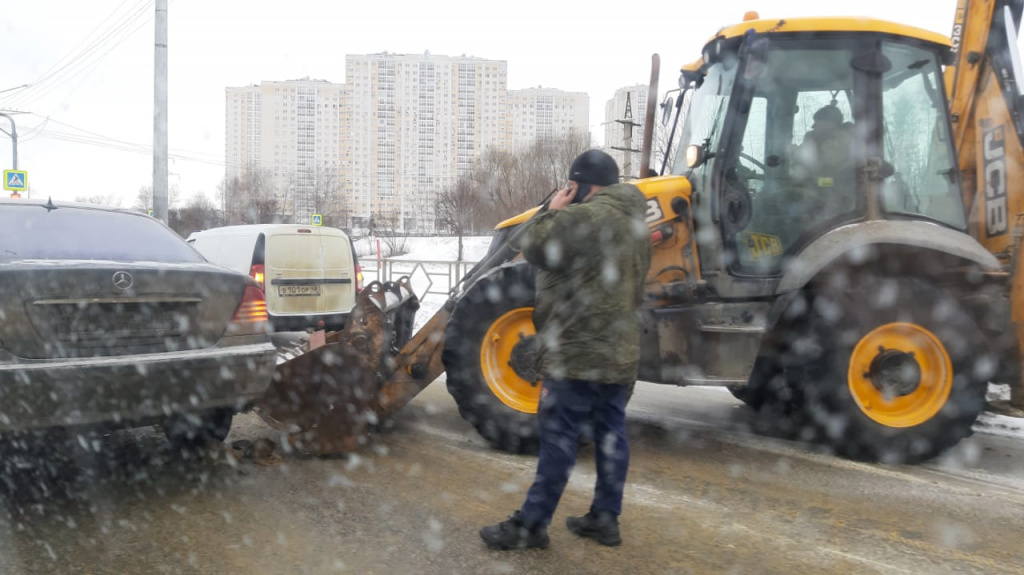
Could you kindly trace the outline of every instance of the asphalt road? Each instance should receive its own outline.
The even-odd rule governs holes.
[[[439,380],[401,413],[390,431],[377,435],[361,454],[335,458],[311,458],[285,453],[236,460],[223,450],[195,462],[169,452],[155,429],[118,433],[77,449],[73,461],[54,463],[61,480],[38,480],[30,471],[8,490],[0,516],[0,573],[210,573],[884,573],[1024,573],[1024,462],[1021,441],[977,434],[940,461],[917,467],[884,467],[836,459],[813,446],[751,434],[752,413],[719,389],[677,389],[640,383],[629,410],[632,463],[622,522],[624,545],[617,549],[578,539],[564,529],[564,516],[586,511],[594,479],[592,449],[584,450],[551,530],[551,548],[545,551],[496,552],[485,549],[476,534],[480,526],[500,520],[517,507],[533,473],[533,457],[506,455],[488,448],[460,417]],[[277,437],[255,415],[239,415],[229,440]]]

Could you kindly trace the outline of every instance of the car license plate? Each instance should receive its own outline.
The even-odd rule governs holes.
[[[278,295],[282,297],[299,296],[317,296],[321,295],[320,285],[280,285],[278,288]]]

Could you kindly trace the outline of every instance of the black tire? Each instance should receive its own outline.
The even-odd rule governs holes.
[[[919,279],[872,276],[854,271],[821,279],[810,288],[810,303],[803,321],[792,324],[796,337],[787,350],[795,366],[785,371],[803,395],[801,420],[811,428],[802,432],[805,439],[811,434],[840,455],[855,459],[893,463],[913,463],[932,458],[971,434],[971,427],[984,408],[987,383],[993,361],[985,339],[973,318],[950,293]],[[914,411],[891,412],[894,399],[912,401]],[[948,398],[931,390],[948,389]],[[856,375],[864,365],[870,365],[861,377]],[[877,342],[892,342],[889,349]],[[876,391],[883,400],[869,397]]]
[[[508,264],[493,270],[476,282],[457,303],[445,332],[445,345],[442,357],[447,375],[447,388],[457,404],[461,416],[477,430],[484,439],[497,448],[514,453],[536,453],[538,446],[538,432],[535,414],[516,410],[503,403],[490,389],[482,369],[480,357],[484,336],[495,320],[516,309],[533,306],[535,297],[534,274],[531,268],[524,264]]]
[[[211,410],[201,413],[176,414],[165,420],[162,425],[165,436],[173,449],[189,453],[193,453],[204,448],[211,443],[219,443],[224,441],[230,431],[234,414],[234,410],[228,408]]]

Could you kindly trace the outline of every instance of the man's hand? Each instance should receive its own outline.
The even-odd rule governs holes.
[[[575,185],[571,184],[570,185],[556,192],[549,202],[548,209],[553,211],[562,209],[570,205],[576,193]]]

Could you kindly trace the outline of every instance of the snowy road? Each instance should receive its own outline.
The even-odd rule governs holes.
[[[836,459],[809,446],[748,433],[753,414],[721,390],[639,385],[629,409],[632,461],[623,525],[625,544],[612,550],[575,538],[562,527],[565,515],[585,511],[594,478],[592,452],[584,451],[551,531],[552,547],[545,552],[501,553],[486,551],[475,533],[481,525],[501,519],[516,507],[533,472],[533,458],[494,452],[458,416],[453,403],[438,380],[400,414],[393,429],[374,438],[372,446],[354,457],[317,459],[285,454],[231,464],[221,459],[190,463],[169,455],[153,430],[116,434],[99,445],[103,458],[80,458],[67,467],[68,482],[52,485],[50,494],[8,496],[0,521],[0,573],[564,573],[1021,573],[1024,569],[1024,458],[1020,440],[977,433],[942,460],[920,467],[882,467]],[[238,417],[230,439],[274,437],[274,433],[253,415]]]

